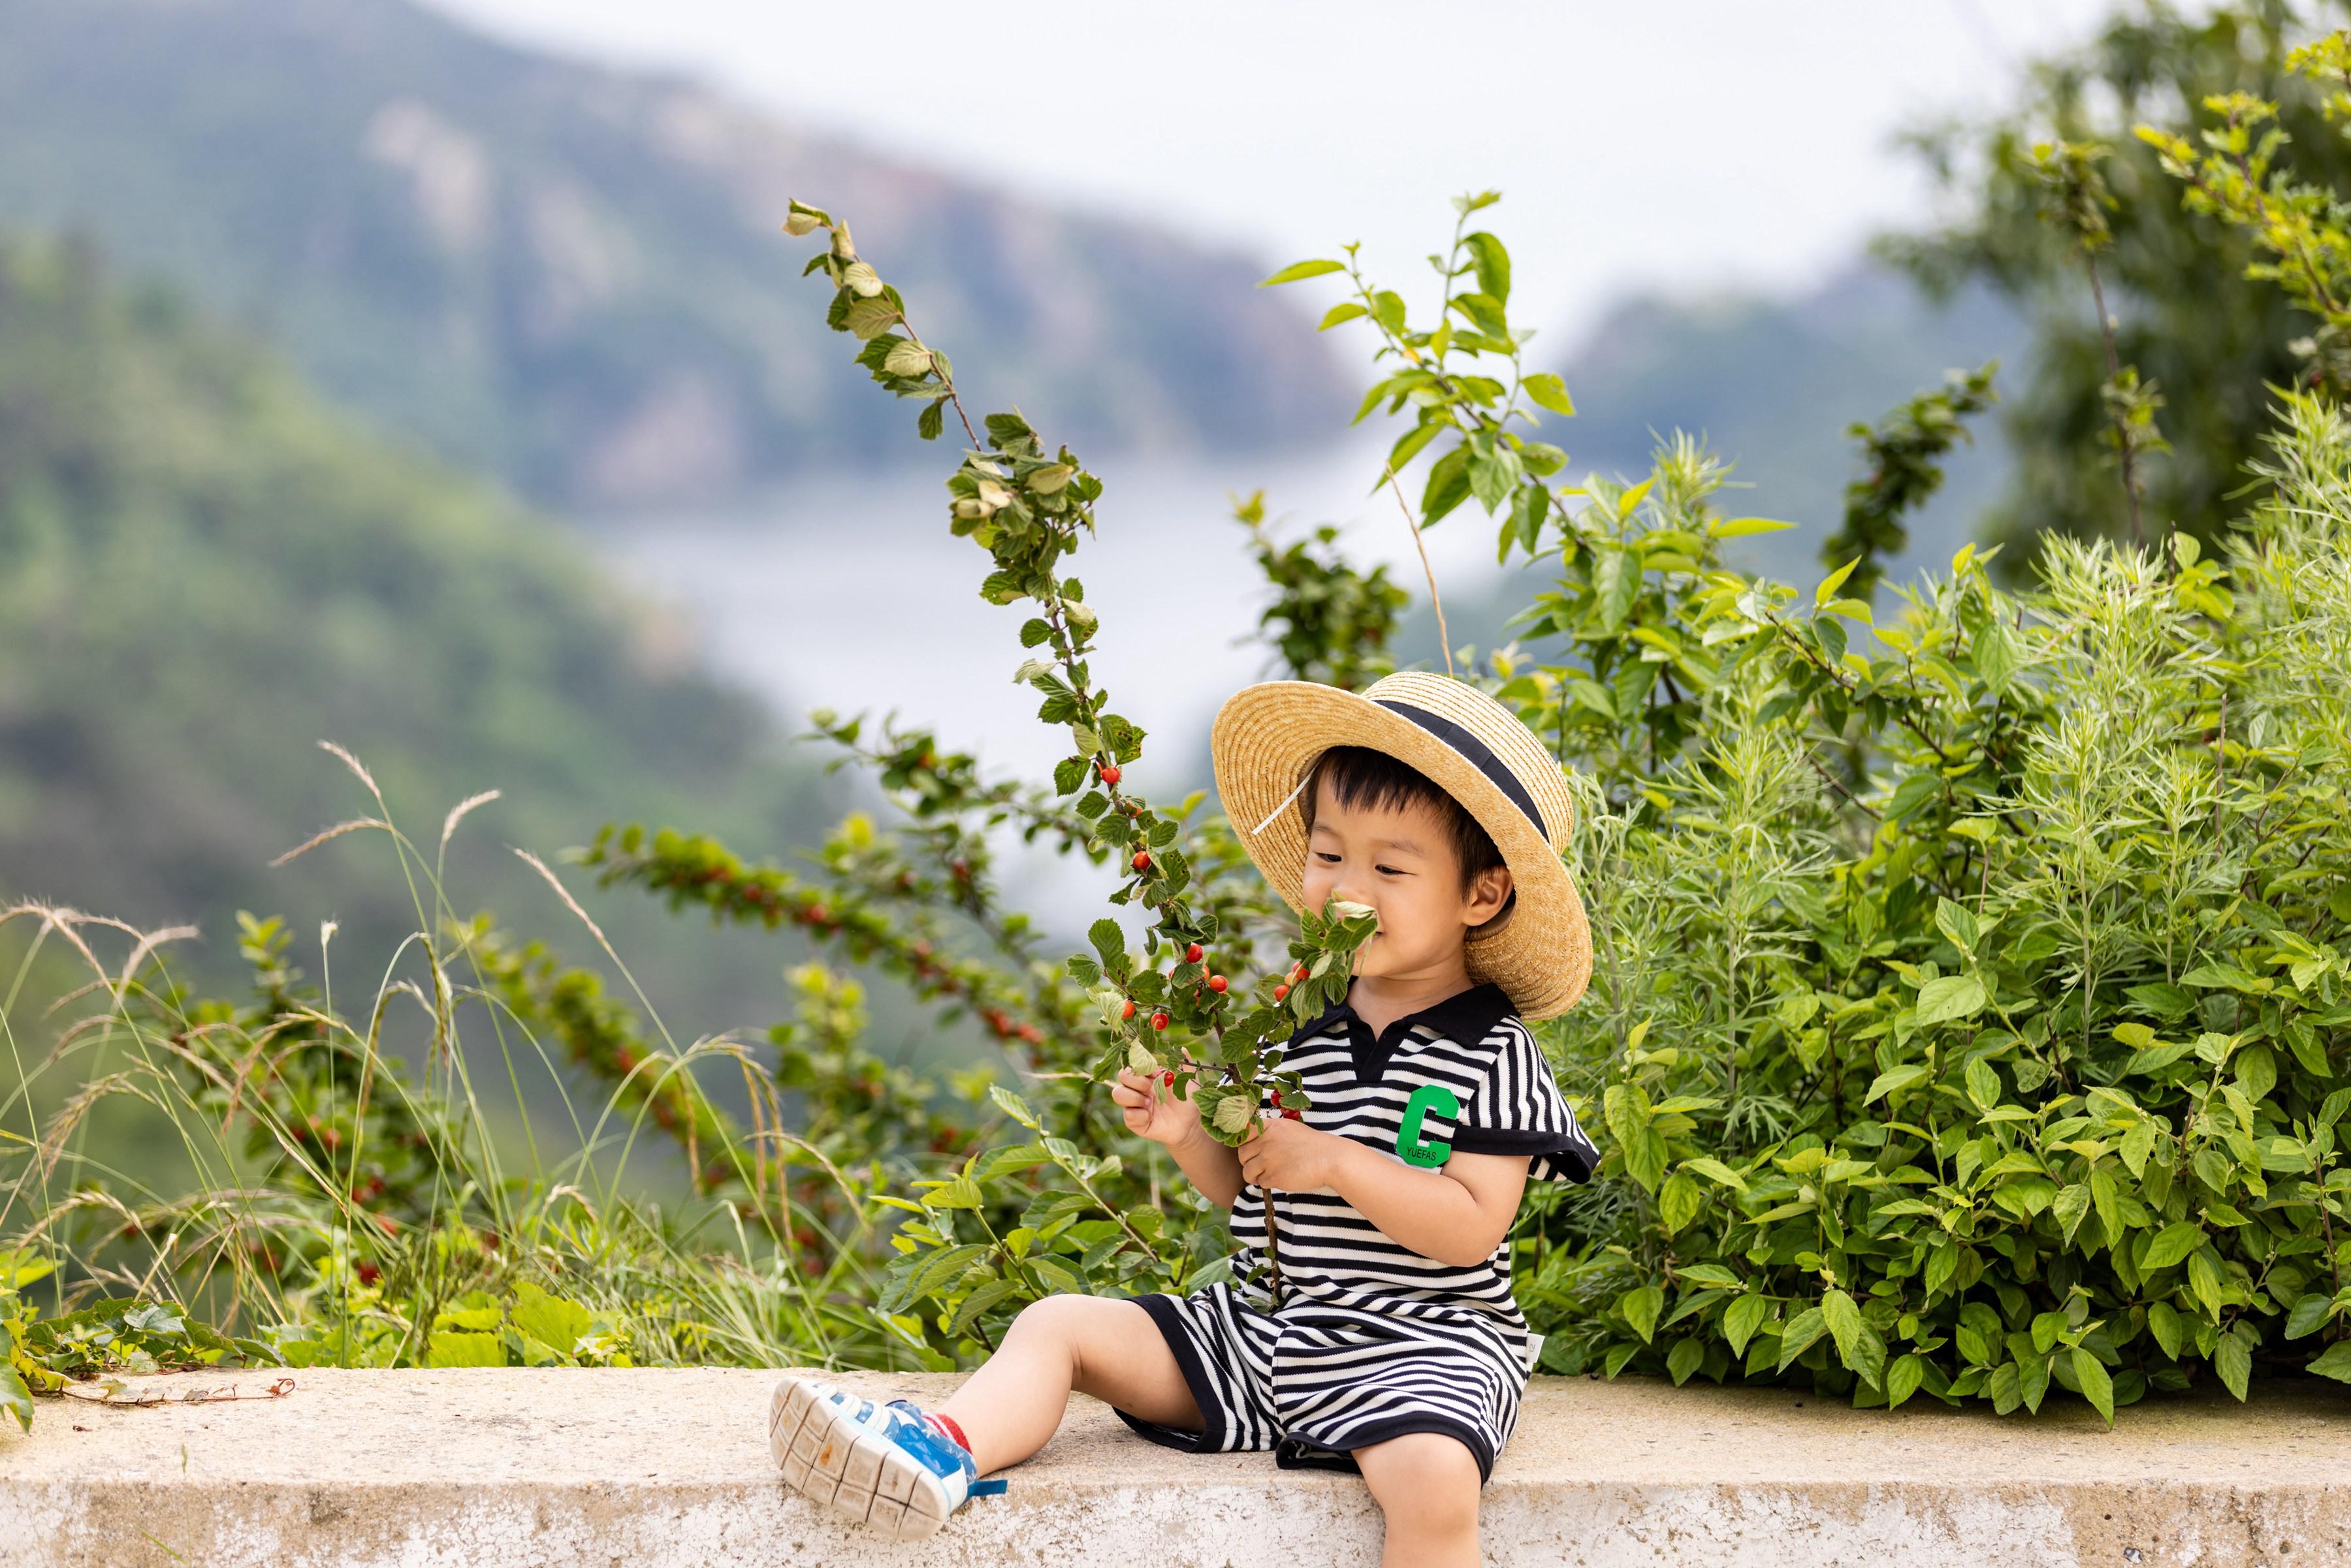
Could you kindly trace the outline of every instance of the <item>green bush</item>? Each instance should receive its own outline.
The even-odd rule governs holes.
[[[1871,1404],[1928,1394],[2037,1407],[2053,1379],[2107,1412],[2207,1364],[2241,1398],[2256,1353],[2351,1375],[2351,1349],[2325,1343],[2346,1303],[2334,1219],[2351,1215],[2334,1131],[2351,1098],[2338,1070],[2351,1016],[2351,820],[2344,785],[2351,713],[2337,679],[2351,652],[2351,430],[2330,406],[2294,401],[2270,476],[2275,486],[2220,564],[2179,535],[2175,562],[2053,540],[2039,590],[2006,595],[1969,551],[1864,649],[1847,646],[1833,580],[1806,616],[1788,617],[1783,596],[1716,573],[1703,471],[1669,465],[1642,507],[1576,547],[1555,623],[1604,674],[1615,649],[1659,649],[1694,706],[1685,746],[1652,745],[1677,723],[1662,706],[1606,715],[1589,700],[1566,718],[1562,747],[1592,788],[1580,859],[1597,909],[1593,991],[1552,1038],[1613,1140],[1602,1175],[1630,1182],[1630,1202],[1572,1206],[1551,1217],[1522,1291],[1553,1368],[1803,1378]],[[1642,557],[1639,590],[1615,616],[1593,591],[1616,550]],[[1542,679],[1521,674],[1502,689],[1542,712]],[[1692,570],[1654,563],[1709,540]]]

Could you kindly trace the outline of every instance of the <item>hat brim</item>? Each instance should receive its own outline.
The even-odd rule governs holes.
[[[1500,785],[1458,750],[1413,720],[1353,693],[1312,682],[1262,682],[1237,694],[1219,709],[1211,734],[1212,757],[1220,801],[1245,849],[1272,888],[1294,909],[1302,909],[1307,836],[1301,805],[1292,798],[1315,760],[1332,746],[1357,746],[1384,753],[1417,769],[1458,802],[1488,831],[1511,874],[1516,898],[1508,914],[1474,931],[1464,946],[1470,978],[1498,984],[1530,1021],[1553,1017],[1573,1008],[1588,985],[1591,963],[1590,932],[1583,900],[1559,850]],[[1563,844],[1573,823],[1560,821],[1555,831]],[[1571,815],[1562,788],[1558,810]]]

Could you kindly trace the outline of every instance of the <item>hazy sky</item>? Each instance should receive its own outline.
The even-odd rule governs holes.
[[[1694,0],[1656,6],[1614,0],[1541,4],[1360,0],[1201,0],[1144,6],[1114,0],[893,0],[888,5],[722,0],[431,0],[496,31],[619,64],[676,68],[812,127],[832,129],[918,161],[1155,220],[1284,261],[1358,238],[1391,277],[1442,241],[1453,192],[1492,184],[1507,195],[1493,221],[1516,253],[1519,297],[1537,319],[1572,326],[1615,294],[1643,287],[1799,286],[1848,257],[1875,227],[1925,211],[1925,184],[1888,141],[1921,116],[1990,107],[2007,96],[2022,60],[2085,36],[2109,0]]]

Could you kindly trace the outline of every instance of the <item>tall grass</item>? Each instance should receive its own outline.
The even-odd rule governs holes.
[[[0,1049],[13,1074],[0,1109],[0,1227],[30,1304],[53,1320],[112,1297],[166,1302],[299,1364],[413,1365],[487,1355],[485,1334],[512,1361],[913,1365],[921,1342],[872,1309],[887,1249],[873,1193],[919,1174],[929,1151],[857,1140],[853,1169],[805,1135],[810,1097],[780,1085],[768,1054],[726,1035],[681,1042],[555,872],[526,854],[624,982],[634,1009],[603,997],[597,980],[455,911],[444,881],[449,844],[482,796],[452,810],[429,853],[400,828],[360,761],[338,749],[375,810],[322,832],[285,857],[355,832],[385,840],[414,904],[417,927],[389,954],[345,953],[329,924],[301,946],[319,977],[308,980],[282,923],[240,915],[239,947],[252,975],[252,995],[236,1002],[192,996],[175,981],[170,956],[193,930],[139,931],[118,921],[35,903],[0,910],[19,950],[0,1009]],[[784,1046],[860,1028],[854,987],[819,968],[800,975],[805,1019],[777,1032]],[[545,1298],[576,1306],[591,1327],[561,1344],[533,1334],[517,1304]],[[929,1085],[901,1081],[893,1097],[922,1099]]]

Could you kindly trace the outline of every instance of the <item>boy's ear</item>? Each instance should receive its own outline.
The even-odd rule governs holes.
[[[1493,867],[1477,873],[1472,879],[1465,900],[1463,915],[1465,924],[1473,926],[1482,925],[1500,914],[1510,899],[1513,883],[1508,867]]]

